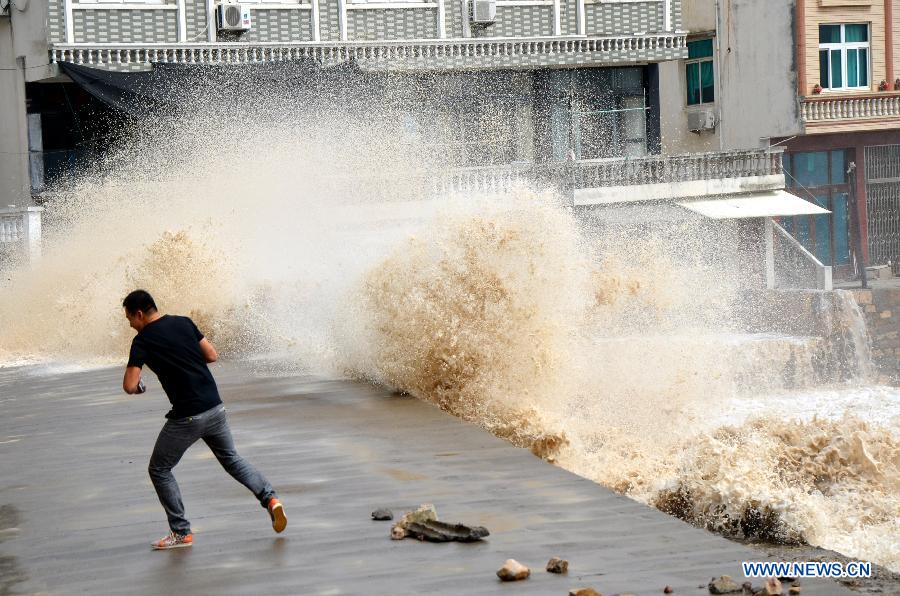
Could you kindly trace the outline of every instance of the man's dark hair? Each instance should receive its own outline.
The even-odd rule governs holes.
[[[157,310],[155,302],[151,295],[145,290],[138,289],[128,294],[123,301],[123,305],[126,311],[132,315],[139,311],[149,314]]]

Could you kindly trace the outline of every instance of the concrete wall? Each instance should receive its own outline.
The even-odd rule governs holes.
[[[0,113],[0,203],[0,208],[9,205],[26,206],[32,204],[28,154],[28,128],[26,115],[25,82],[40,80],[54,75],[55,69],[49,64],[48,49],[48,3],[31,0],[11,0],[8,17],[0,17],[0,106],[4,106]]]
[[[95,5],[89,10],[74,10],[74,42],[136,43],[158,41],[176,41],[174,0],[152,8],[106,10]],[[664,12],[665,6],[670,6],[670,30],[675,31],[682,29],[681,0],[614,3],[587,0],[585,4],[586,33],[590,36],[664,32],[666,20]],[[348,40],[429,39],[439,37],[437,9],[411,4],[407,7],[347,9]],[[310,25],[311,13],[308,0],[303,0],[302,4],[284,6],[278,9],[250,7],[254,26],[242,39],[254,42],[311,41],[313,36]],[[553,10],[550,4],[516,5],[500,4],[495,24],[479,33],[478,37],[529,37],[553,35]],[[206,0],[185,0],[185,30],[187,41],[208,41]],[[339,40],[339,0],[319,0],[321,41]],[[446,38],[475,37],[474,29],[467,34],[465,24],[468,19],[459,0],[448,0],[445,4]],[[64,0],[43,0],[45,9],[49,9],[48,29],[50,42],[66,43]],[[561,35],[577,35],[577,0],[560,0]]]
[[[708,0],[683,0],[682,5],[682,16],[686,29],[692,32],[715,31],[716,27],[716,2]]]
[[[4,106],[0,113],[0,208],[11,204],[21,206],[31,204],[26,115],[25,106],[25,77],[24,60],[17,57],[14,47],[11,23],[9,19],[0,17],[0,106]]]
[[[756,148],[767,144],[769,138],[792,136],[801,132],[796,92],[796,70],[793,53],[794,0],[719,0],[717,35],[714,52],[716,84],[716,102],[711,106],[719,120],[715,131],[705,131],[699,134],[687,131],[688,109],[710,109],[709,105],[687,108],[684,60],[660,64],[662,143],[664,153],[673,154],[688,152]],[[710,12],[714,23],[716,0],[697,0],[684,5],[685,26],[688,31],[701,33],[710,30]]]
[[[879,377],[878,382],[900,386],[900,288],[875,288],[867,290],[851,290],[864,313],[870,338],[873,358]]]

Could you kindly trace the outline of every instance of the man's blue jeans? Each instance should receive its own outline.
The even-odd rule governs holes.
[[[183,503],[179,488],[172,471],[188,448],[200,438],[204,441],[227,472],[252,492],[265,508],[275,492],[264,476],[236,452],[230,429],[227,420],[224,405],[220,405],[191,417],[167,420],[159,434],[149,464],[149,473],[160,501],[167,515],[170,529],[177,534],[191,533],[191,526],[185,516]]]

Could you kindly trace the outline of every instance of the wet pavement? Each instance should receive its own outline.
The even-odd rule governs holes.
[[[192,447],[175,471],[196,536],[193,548],[153,553],[148,544],[166,533],[165,518],[146,473],[148,458],[168,405],[153,375],[146,379],[150,392],[139,397],[121,394],[121,368],[84,371],[40,366],[0,370],[0,594],[161,594],[567,594],[571,588],[590,586],[603,593],[659,594],[670,584],[677,594],[703,596],[710,577],[727,573],[742,583],[741,560],[760,560],[760,553],[664,515],[545,462],[427,404],[362,384],[300,376],[267,376],[234,364],[214,365],[239,451],[269,477],[285,503],[290,525],[283,535],[273,534],[267,515],[247,490],[229,478],[202,442]],[[372,509],[390,507],[396,516],[423,503],[434,503],[441,519],[486,526],[492,535],[480,544],[435,544],[389,540],[390,523],[370,520]],[[508,557],[532,567],[532,578],[512,584],[501,583],[494,574]],[[844,588],[828,580],[804,580],[804,594],[848,594]],[[542,570],[552,555],[570,560],[568,575],[557,576]]]

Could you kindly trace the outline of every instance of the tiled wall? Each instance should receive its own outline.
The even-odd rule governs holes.
[[[79,9],[73,11],[75,42],[159,42],[172,43],[177,41],[177,10]],[[349,41],[370,40],[438,39],[438,12],[436,8],[411,7],[396,9],[364,9],[352,8],[347,10],[347,37]],[[606,36],[664,31],[664,0],[621,2],[588,0],[584,10],[587,36]],[[307,8],[252,9],[253,29],[242,36],[241,40],[251,42],[289,42],[312,41],[311,11]],[[533,37],[552,36],[554,32],[552,3],[524,6],[506,5],[498,4],[496,23],[485,29],[472,31],[472,37]],[[418,60],[415,67],[481,68],[486,65],[504,67],[582,64],[595,62],[597,57],[585,52],[571,55],[508,57],[465,57]],[[186,42],[204,42],[208,40],[206,0],[186,0],[185,16]],[[338,0],[319,0],[319,35],[322,42],[340,40]],[[460,38],[465,36],[465,16],[461,0],[445,0],[445,37]],[[64,0],[47,0],[49,4],[49,33],[51,42],[65,43],[65,19]],[[577,34],[577,5],[575,0],[560,0],[560,22],[562,35]],[[607,62],[663,59],[669,54],[680,57],[680,50],[646,50],[617,56],[603,55]],[[670,0],[672,31],[680,28],[681,0]]]
[[[804,25],[805,37],[806,80],[803,86],[804,94],[811,95],[812,89],[820,80],[819,49],[819,24],[870,23],[870,88],[877,91],[879,82],[887,76],[885,66],[887,51],[885,45],[885,24],[884,3],[880,1],[857,5],[845,5],[838,2],[834,5],[825,4],[818,0],[797,0],[805,3],[805,21]]]

